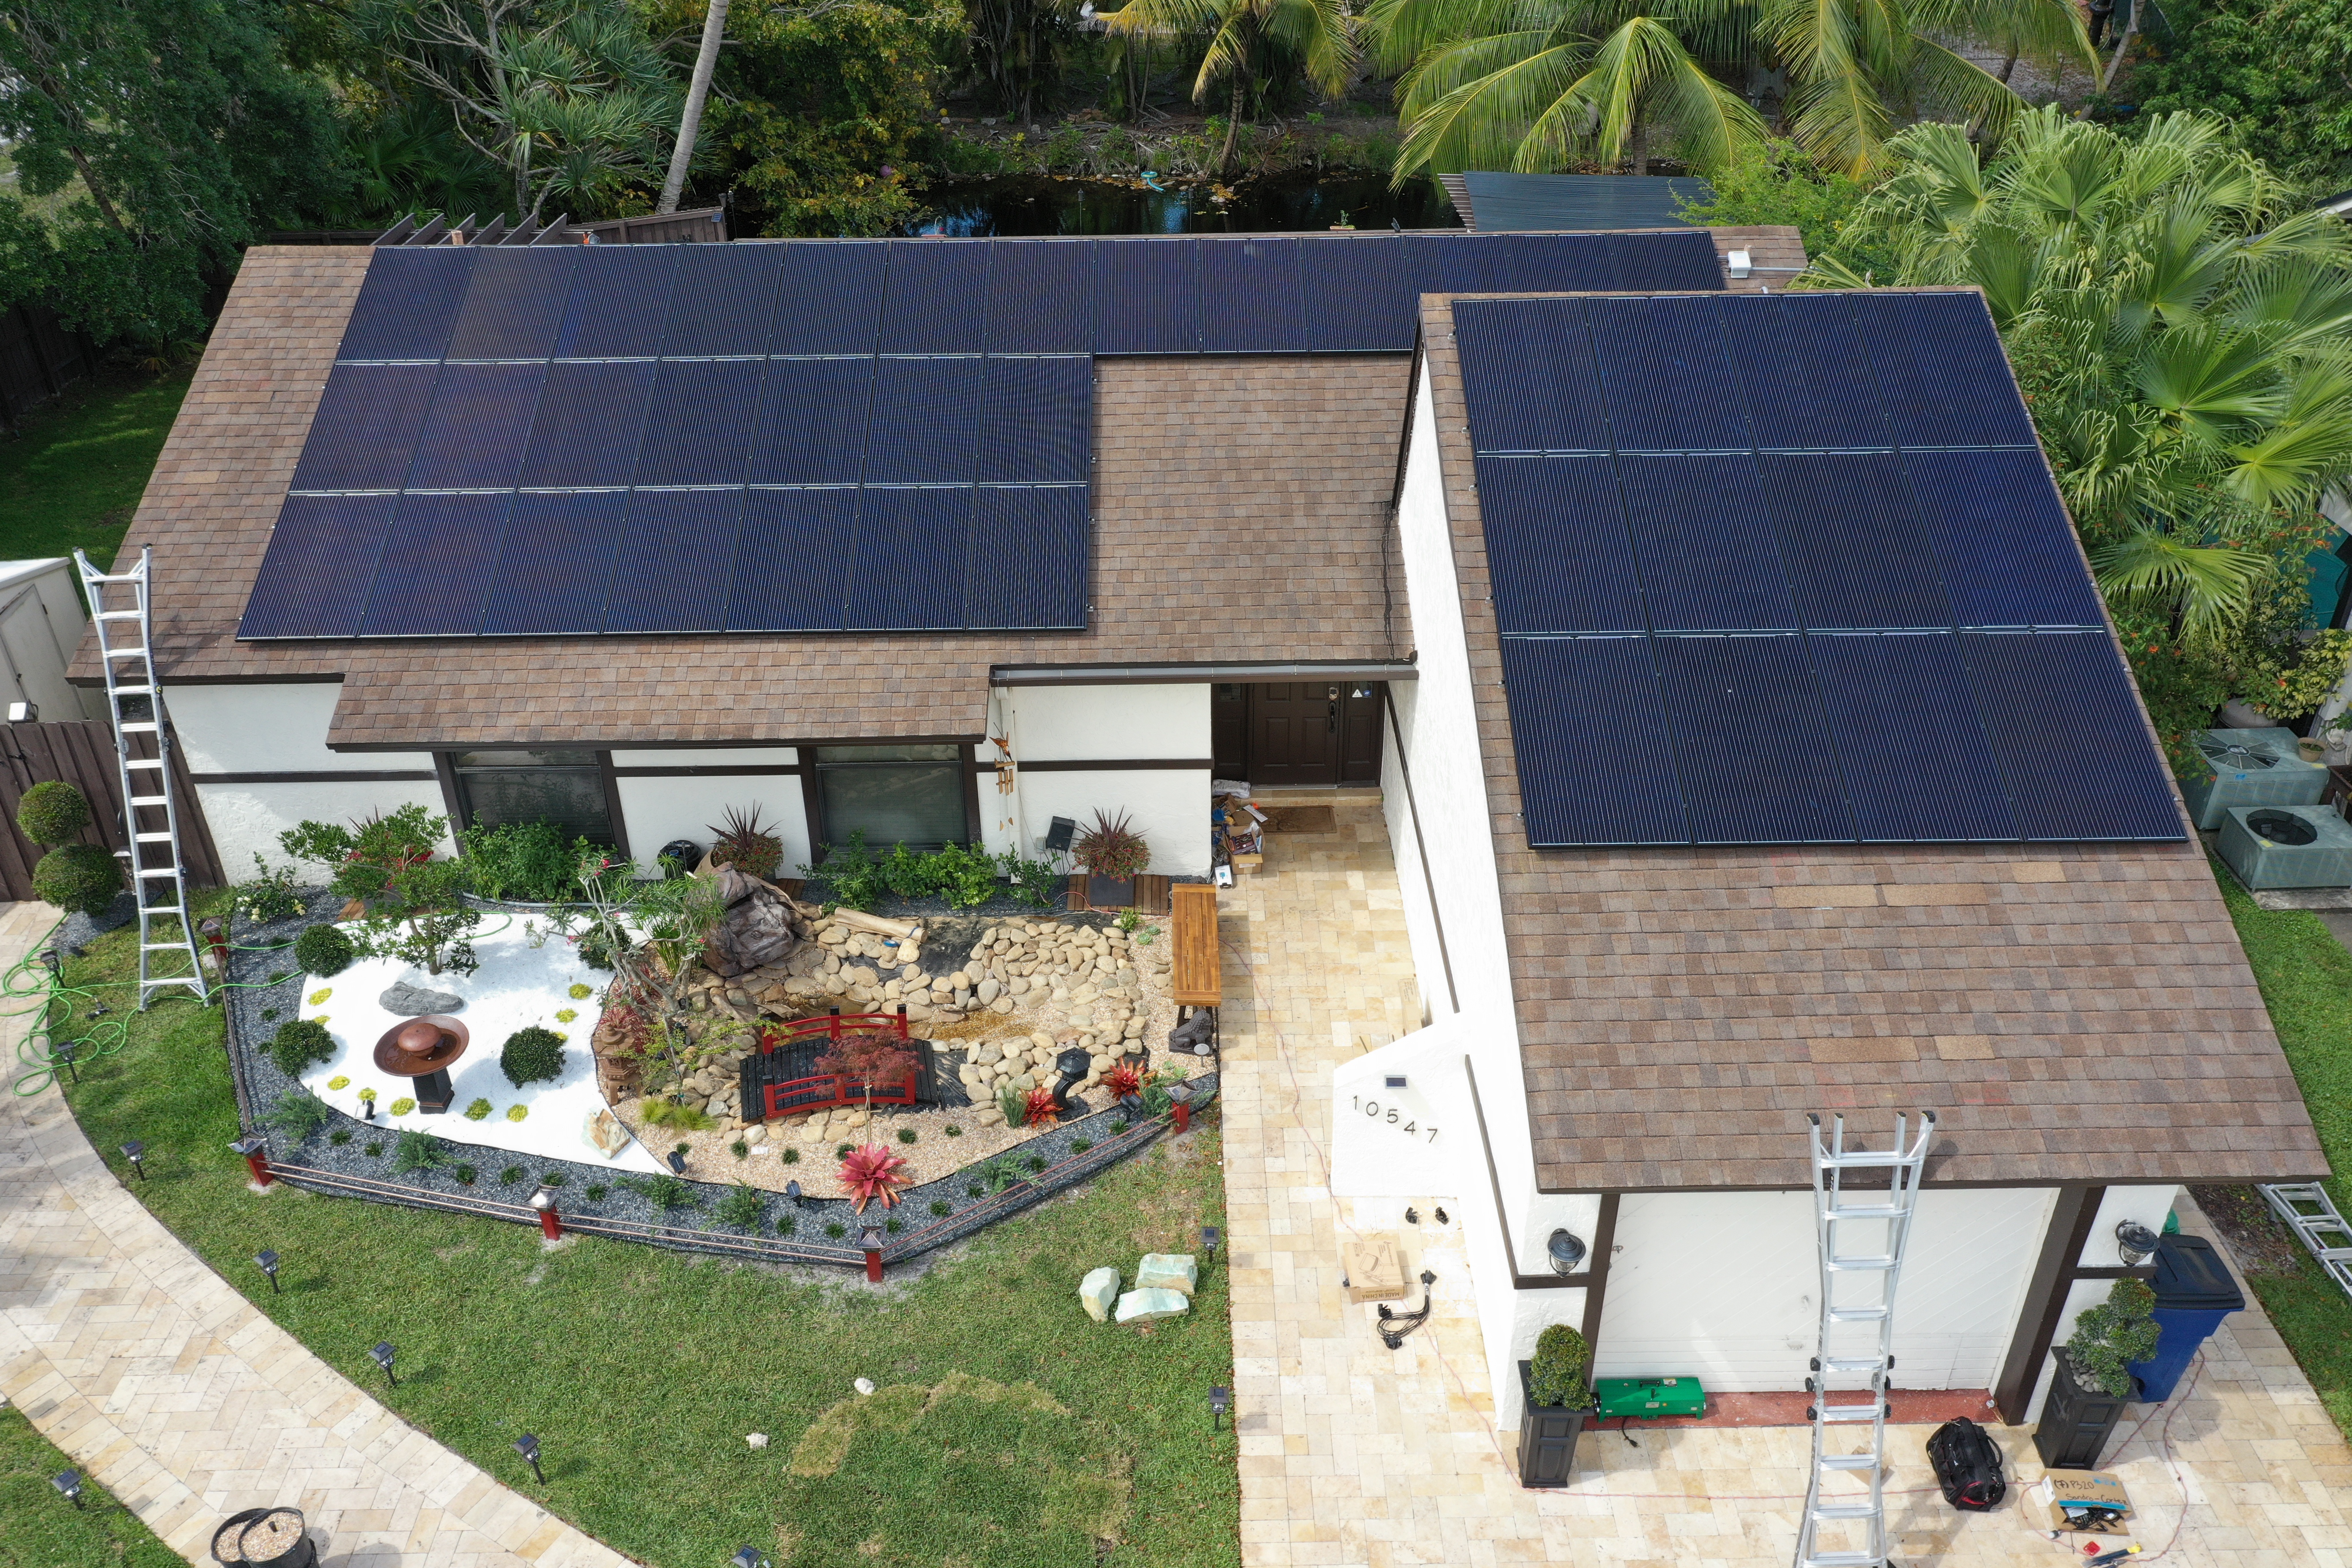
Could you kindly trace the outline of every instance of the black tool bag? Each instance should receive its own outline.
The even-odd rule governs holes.
[[[2001,1502],[2006,1493],[2001,1451],[1985,1428],[1968,1418],[1958,1418],[1943,1424],[1929,1437],[1925,1447],[1947,1501],[1957,1509],[1972,1511],[1990,1510]]]

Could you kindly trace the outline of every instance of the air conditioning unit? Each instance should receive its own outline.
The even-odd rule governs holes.
[[[2352,826],[2331,808],[2318,805],[2231,807],[2222,817],[2218,846],[2221,857],[2249,889],[2352,888]]]
[[[2189,813],[2200,831],[2221,827],[2225,814],[2233,807],[2313,805],[2322,800],[2328,779],[2326,765],[2301,760],[2294,732],[2284,728],[2210,730],[2196,732],[2191,742],[2207,764],[2201,775],[2182,780],[2181,789]]]

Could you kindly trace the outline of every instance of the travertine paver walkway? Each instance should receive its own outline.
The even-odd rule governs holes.
[[[1336,1061],[1408,1031],[1419,1015],[1400,899],[1377,801],[1339,795],[1338,837],[1279,836],[1262,871],[1224,896],[1223,1099],[1245,1565],[1580,1563],[1616,1568],[1786,1568],[1810,1443],[1805,1428],[1648,1430],[1629,1446],[1612,1429],[1585,1435],[1572,1487],[1541,1493],[1520,1489],[1494,1428],[1458,1233],[1428,1224],[1433,1209],[1475,1194],[1433,1194],[1422,1204],[1421,1257],[1441,1277],[1435,1316],[1398,1352],[1386,1351],[1372,1333],[1373,1307],[1343,1302],[1338,1253],[1347,1227],[1407,1232],[1395,1202],[1360,1215],[1328,1194],[1329,1075]],[[2249,1307],[2211,1340],[2192,1388],[2149,1414],[2110,1458],[2141,1510],[2145,1556],[2189,1568],[2352,1568],[2352,1455],[2258,1307]],[[2059,1564],[2063,1549],[2030,1530],[2014,1501],[1990,1515],[1959,1515],[1944,1505],[1921,1451],[1928,1427],[1890,1428],[1890,1521],[1901,1563]],[[2026,1428],[1994,1428],[2017,1474],[2041,1476]],[[2180,1215],[2192,1232],[2204,1226],[2183,1194]]]
[[[95,1153],[53,1086],[28,1097],[0,1090],[0,1386],[39,1430],[190,1562],[206,1562],[211,1531],[227,1513],[283,1503],[304,1510],[328,1568],[617,1568],[627,1561],[407,1426],[292,1339],[190,1253],[126,1190]],[[45,905],[0,905],[0,972],[14,964],[56,917]],[[3,1021],[12,1083],[26,1019]]]

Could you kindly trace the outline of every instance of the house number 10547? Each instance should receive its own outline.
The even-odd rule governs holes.
[[[1439,1129],[1433,1124],[1424,1129],[1418,1127],[1416,1121],[1394,1106],[1383,1106],[1377,1101],[1351,1096],[1355,1110],[1384,1125],[1392,1126],[1406,1135],[1419,1135],[1425,1132],[1428,1140],[1433,1143]]]

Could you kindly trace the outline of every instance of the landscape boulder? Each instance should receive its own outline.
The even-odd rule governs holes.
[[[1097,1322],[1108,1321],[1119,1296],[1119,1273],[1115,1268],[1104,1267],[1088,1271],[1078,1289],[1082,1303],[1089,1317]]]
[[[404,976],[379,995],[379,1005],[384,1011],[396,1016],[415,1016],[455,1014],[465,1006],[464,999],[455,994],[429,988],[415,976]]]
[[[1139,1289],[1124,1293],[1118,1299],[1115,1320],[1121,1324],[1179,1316],[1190,1310],[1187,1296],[1176,1290],[1162,1289]]]
[[[618,1158],[631,1144],[631,1135],[609,1108],[602,1108],[588,1116],[583,1130],[583,1139],[608,1160]]]
[[[784,961],[799,942],[793,903],[781,890],[765,881],[726,866],[714,872],[725,900],[726,911],[708,945],[704,963],[718,975],[730,978],[745,972]]]
[[[1178,1291],[1188,1299],[1193,1294],[1197,1285],[1198,1270],[1195,1259],[1192,1255],[1147,1254],[1142,1257],[1137,1273],[1136,1281],[1139,1289],[1150,1288]]]

